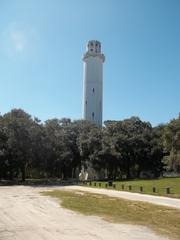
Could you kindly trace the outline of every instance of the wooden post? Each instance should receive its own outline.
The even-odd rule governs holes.
[[[140,192],[143,192],[143,188],[144,187],[140,186]]]
[[[122,185],[122,190],[124,190],[124,185]]]
[[[132,186],[130,184],[129,186],[129,191],[131,191],[132,190]]]
[[[108,186],[107,182],[105,185],[106,189]]]
[[[111,181],[108,182],[110,188],[111,187],[113,186],[113,182]]]
[[[153,193],[155,193],[156,192],[156,188],[154,186],[153,188]]]
[[[94,182],[94,186],[96,186],[96,182]]]
[[[166,194],[170,194],[170,188],[168,188],[170,187],[166,188]]]
[[[99,187],[101,187],[101,183],[99,183]]]
[[[116,184],[113,184],[113,188],[115,189],[116,188]]]

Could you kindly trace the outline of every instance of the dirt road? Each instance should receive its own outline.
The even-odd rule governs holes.
[[[145,240],[163,240],[168,239],[157,235],[146,227],[123,224],[111,224],[97,217],[89,217],[61,208],[58,202],[54,199],[40,194],[41,191],[46,190],[51,188],[28,187],[20,186],[13,186],[11,187],[0,187],[0,240]]]
[[[120,191],[104,189],[87,187],[77,186],[68,186],[67,189],[82,191],[86,191],[88,192],[100,194],[104,194],[111,197],[115,197],[122,198],[130,200],[148,202],[154,204],[165,206],[172,207],[179,209],[180,209],[180,199],[164,197],[160,196],[155,196],[146,194],[134,193],[124,191]]]

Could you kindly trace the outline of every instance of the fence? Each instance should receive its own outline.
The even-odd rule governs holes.
[[[171,194],[173,193],[171,188],[169,187],[161,188],[155,187],[157,186],[152,186],[150,189],[149,186],[147,191],[147,187],[140,185],[127,185],[120,183],[113,183],[113,181],[105,182],[98,182],[92,181],[94,182],[84,181],[86,182],[81,182],[80,185],[92,187],[101,188],[111,189],[125,191],[136,192],[143,193],[147,193],[152,194],[150,193],[156,194],[160,193],[165,194]]]

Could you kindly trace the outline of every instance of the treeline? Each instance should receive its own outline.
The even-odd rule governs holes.
[[[150,123],[141,121],[138,117],[134,117],[120,121],[106,121],[102,129],[98,128],[89,122],[80,120],[76,121],[72,121],[69,119],[50,119],[43,123],[36,118],[32,118],[29,114],[20,109],[14,109],[0,117],[0,179],[16,179],[20,178],[24,181],[27,178],[48,178],[55,177],[63,179],[76,178],[83,166],[86,169],[93,169],[99,176],[103,176],[110,179],[135,178],[146,176],[157,177],[161,175],[164,170],[171,171],[180,172],[180,117],[165,125],[158,126],[153,128]]]

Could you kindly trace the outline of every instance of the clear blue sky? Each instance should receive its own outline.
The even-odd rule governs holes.
[[[174,0],[43,0],[0,0],[0,111],[2,115],[14,108],[21,108],[42,120],[57,117],[69,117],[73,119],[80,119],[82,110],[82,85],[83,69],[82,56],[85,51],[85,45],[88,40],[95,39],[101,41],[103,53],[107,56],[104,66],[104,120],[111,119],[119,120],[133,116],[138,116],[143,120],[149,121],[154,125],[167,122],[178,115],[180,111],[180,0]]]

